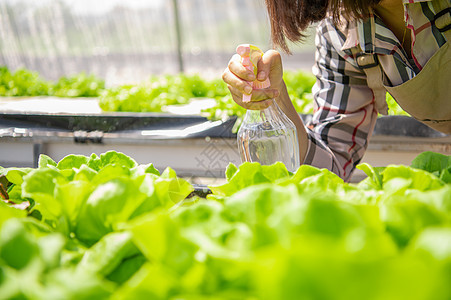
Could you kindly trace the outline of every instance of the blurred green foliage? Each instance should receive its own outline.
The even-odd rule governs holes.
[[[177,74],[179,75],[172,75],[152,76],[147,80],[135,85],[124,85],[115,87],[105,90],[99,98],[99,105],[103,111],[118,112],[162,112],[165,106],[172,105],[186,104],[193,98],[213,98],[217,99],[227,96],[228,90],[224,82],[219,79],[207,80],[197,75]]]
[[[89,75],[82,73],[75,75],[61,77],[58,81],[54,82],[45,80],[36,72],[24,69],[20,69],[12,73],[7,67],[0,67],[0,96],[14,97],[17,96],[46,96],[69,97],[96,97],[100,95],[101,91],[105,88],[105,84],[104,80],[97,78],[93,75]]]
[[[50,87],[48,82],[39,77],[38,73],[22,69],[18,70],[13,73],[6,67],[0,67],[0,96],[35,96],[48,95]]]
[[[82,73],[77,75],[71,76],[65,76],[60,78],[51,88],[50,95],[61,97],[97,97],[104,90],[105,86],[104,80],[100,79],[93,75],[89,75]]]
[[[62,77],[56,82],[47,81],[41,78],[37,72],[21,69],[13,73],[6,67],[0,67],[0,96],[46,96],[69,97],[98,97],[100,109],[107,112],[163,112],[167,106],[188,104],[192,98],[212,98],[217,100],[215,106],[201,110],[201,114],[211,120],[219,120],[234,116],[238,117],[237,126],[246,110],[234,103],[226,84],[219,78],[207,79],[198,74],[191,75],[187,74],[152,76],[148,79],[137,84],[129,84],[106,88],[104,80],[100,79],[95,76],[82,73],[75,75]],[[311,92],[316,79],[311,73],[303,71],[285,71],[284,78],[288,93],[296,110],[302,114],[312,114],[314,107],[313,96]],[[387,100],[390,115],[407,115],[391,96],[387,92]]]

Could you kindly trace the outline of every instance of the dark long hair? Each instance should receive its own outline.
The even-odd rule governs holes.
[[[369,15],[370,9],[379,3],[382,0],[265,0],[270,19],[272,41],[275,46],[280,48],[286,52],[290,53],[287,43],[287,39],[293,42],[297,42],[301,40],[305,37],[303,33],[310,24],[317,22],[325,18],[327,13],[331,15],[335,23],[339,23],[340,18],[344,18],[348,20],[355,18],[363,18]]]

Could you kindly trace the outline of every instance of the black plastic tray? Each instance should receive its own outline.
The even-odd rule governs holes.
[[[100,131],[105,133],[144,130],[181,129],[198,124],[209,122],[207,118],[200,116],[186,116],[158,113],[119,113],[75,115],[71,114],[12,113],[3,111],[0,115],[0,128],[7,128],[16,127],[32,129],[45,129],[51,131],[57,130],[62,131]],[[378,118],[373,135],[396,136],[423,137],[446,137],[447,135],[437,131],[410,117],[406,116],[384,116]],[[189,135],[185,138],[208,137],[235,138],[236,134],[232,133],[232,129],[237,117],[232,117],[227,120],[200,132]],[[311,119],[311,115],[301,115],[302,119],[306,123]]]

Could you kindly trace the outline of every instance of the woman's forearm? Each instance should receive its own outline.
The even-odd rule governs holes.
[[[299,148],[300,160],[301,164],[304,162],[309,146],[310,141],[309,141],[305,127],[301,118],[297,111],[295,109],[288,94],[285,83],[284,82],[282,90],[280,90],[280,95],[276,99],[278,105],[287,116],[294,124],[297,130],[298,139],[299,143]]]

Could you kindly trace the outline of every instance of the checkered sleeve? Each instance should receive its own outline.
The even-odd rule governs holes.
[[[317,79],[316,83],[313,88],[315,111],[311,122],[307,123],[307,131],[311,142],[304,163],[321,168],[327,168],[348,182],[356,165],[361,161],[366,149],[377,118],[377,112],[375,108],[372,90],[367,86],[365,73],[357,67],[353,58],[341,50],[343,44],[346,38],[346,31],[337,29],[330,19],[326,19],[318,25],[315,41],[316,47],[316,62],[313,68],[313,72]]]

